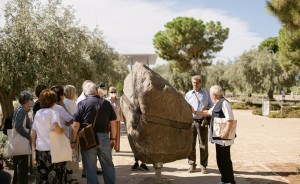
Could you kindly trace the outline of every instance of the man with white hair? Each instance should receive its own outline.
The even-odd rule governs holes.
[[[97,87],[94,83],[90,82],[83,86],[84,87],[83,91],[87,98],[79,102],[76,108],[74,116],[72,143],[72,148],[75,148],[76,144],[76,138],[79,128],[82,123],[87,123],[92,124],[96,116],[97,111],[99,102],[100,102],[100,108],[99,113],[95,122],[95,127],[100,144],[97,146],[86,151],[81,150],[83,165],[86,171],[87,183],[99,183],[96,172],[95,172],[97,165],[97,155],[100,159],[100,163],[102,168],[104,181],[107,184],[115,184],[115,170],[112,158],[111,150],[115,143],[116,135],[116,115],[113,108],[110,103],[110,102],[99,96],[97,92]]]
[[[193,134],[192,151],[189,156],[188,158],[188,162],[190,166],[189,171],[187,172],[192,173],[196,172],[196,142],[197,136],[198,134],[198,138],[200,150],[200,163],[201,171],[204,175],[208,173],[206,168],[208,163],[208,129],[207,125],[206,125],[203,117],[198,115],[193,114],[194,122],[192,125]],[[200,111],[203,109],[208,109],[213,106],[213,104],[209,95],[209,91],[201,88],[202,83],[202,79],[200,75],[196,75],[192,77],[193,90],[190,91],[186,94],[185,99],[195,110],[196,111]]]

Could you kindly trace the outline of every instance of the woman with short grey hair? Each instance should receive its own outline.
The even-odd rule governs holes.
[[[27,91],[22,91],[19,96],[19,100],[20,106],[16,108],[13,114],[12,123],[18,133],[22,136],[29,140],[30,140],[30,133],[31,129],[30,125],[31,123],[28,115],[28,111],[34,106],[33,95],[31,92]],[[14,168],[13,184],[19,184],[28,183],[28,155],[20,155],[16,156],[13,156],[13,170]],[[30,130],[27,132],[23,126],[23,125],[24,120],[26,123],[26,128]]]

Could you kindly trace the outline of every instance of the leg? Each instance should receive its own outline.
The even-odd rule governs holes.
[[[116,143],[114,147],[114,148],[116,152],[119,152],[120,148],[120,121],[117,121],[117,132],[116,139]]]
[[[13,156],[13,171],[14,169],[13,182],[11,183],[16,184],[17,184],[18,180],[18,176],[17,178],[18,174],[18,168],[19,156]]]
[[[97,173],[95,172],[97,168],[97,152],[99,148],[98,147],[94,147],[89,150],[85,151],[81,150],[82,157],[82,161],[84,166],[85,172],[86,170],[87,183],[92,184],[99,184],[98,177],[97,178]],[[99,139],[100,143],[101,145],[102,143]]]
[[[202,127],[199,123],[199,127],[198,131],[199,129],[198,135],[200,151],[200,160],[201,168],[205,168],[206,169],[208,162],[208,128],[206,127]],[[200,136],[199,134],[200,132]]]
[[[18,183],[22,184],[24,183],[28,183],[28,155],[20,155],[19,157],[18,172],[17,170]]]
[[[216,143],[216,151],[218,151],[217,156],[218,167],[219,167],[222,177],[222,181],[226,183],[236,184],[235,183],[233,171],[232,163],[230,153],[230,146],[225,146],[217,145]]]
[[[103,174],[104,183],[107,184],[115,184],[115,170],[114,165],[112,160],[112,156],[110,143],[110,139],[108,134],[98,133],[97,134],[100,144],[98,147],[99,148],[97,153],[100,158],[100,163],[102,168]]]
[[[192,125],[193,137],[192,147],[192,151],[189,156],[188,158],[188,162],[191,167],[196,167],[196,148],[195,150],[196,145],[197,131],[197,126],[199,126],[199,124],[194,122]]]

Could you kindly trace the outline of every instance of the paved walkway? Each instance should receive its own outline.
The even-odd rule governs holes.
[[[300,143],[300,119],[273,119],[260,116],[255,116],[250,113],[253,111],[243,110],[234,110],[235,117],[238,121],[237,138],[231,150],[236,182],[239,184],[267,184],[300,183],[300,175],[297,175],[297,167],[300,167],[300,146],[297,144]],[[208,184],[217,184],[220,180],[220,175],[216,164],[215,153],[215,146],[209,143],[209,157],[208,170],[209,174],[205,175],[201,174],[200,169],[196,169],[200,172],[192,173],[187,173],[188,166],[187,159],[180,160],[165,164],[162,170],[163,183],[178,184],[193,184],[197,183]],[[134,162],[134,158],[129,145],[125,130],[124,123],[122,127],[121,146],[121,151],[113,154],[113,157],[117,175],[117,184],[146,184],[157,183],[155,180],[155,171],[151,165],[148,165],[150,172],[136,171],[130,171],[131,167]],[[101,174],[98,179],[104,184]],[[80,179],[81,183],[86,183],[85,179]],[[197,159],[199,156],[199,151],[197,148]],[[199,159],[196,161],[199,165]],[[78,173],[77,177],[81,176]]]

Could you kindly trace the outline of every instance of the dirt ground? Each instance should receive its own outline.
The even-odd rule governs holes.
[[[296,184],[300,184],[300,176],[298,166],[300,170],[300,146],[296,143],[300,143],[300,119],[273,119],[265,117],[252,115],[251,110],[234,110],[235,119],[238,121],[237,136],[235,143],[231,148],[231,153],[235,175],[235,179],[238,184],[282,184],[287,183]],[[205,175],[200,172],[200,168],[198,166],[196,174],[187,172],[189,166],[186,159],[164,164],[162,171],[162,180],[160,183],[175,184],[193,184],[197,183],[208,184],[217,184],[220,180],[220,174],[216,163],[215,146],[209,142],[209,154],[208,171],[210,173]],[[155,171],[152,165],[148,164],[149,172],[140,171],[131,171],[131,167],[135,161],[127,138],[124,124],[122,124],[121,143],[120,152],[113,153],[113,160],[115,165],[117,184],[145,184],[159,183],[155,179]],[[86,183],[86,179],[81,177],[81,169],[72,177],[78,178],[81,183]],[[199,165],[199,150],[197,144],[197,164]],[[101,183],[104,184],[102,175],[98,175]],[[31,177],[31,184],[33,181],[33,177]]]

